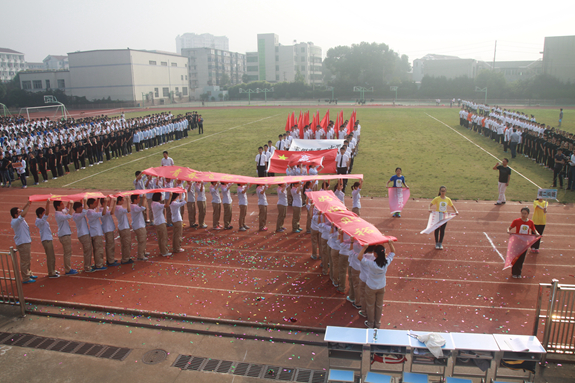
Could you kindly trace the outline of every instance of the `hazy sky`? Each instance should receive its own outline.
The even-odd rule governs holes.
[[[24,53],[28,62],[40,62],[49,54],[59,55],[80,50],[111,49],[125,48],[176,51],[175,37],[184,33],[208,33],[228,36],[231,50],[239,52],[256,51],[257,33],[277,33],[282,44],[291,45],[295,39],[299,42],[311,42],[323,48],[324,57],[329,48],[366,41],[388,44],[392,50],[409,56],[410,62],[429,53],[443,54],[492,61],[495,40],[497,40],[497,60],[535,60],[541,58],[545,36],[575,35],[575,2],[550,0],[530,3],[506,0],[460,1],[336,1],[217,0],[213,1],[153,0],[128,1],[124,0],[0,0],[0,47],[13,49]]]

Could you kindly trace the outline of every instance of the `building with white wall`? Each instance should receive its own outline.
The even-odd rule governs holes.
[[[19,77],[20,81],[21,89],[33,92],[45,92],[51,90],[60,90],[66,92],[66,87],[70,85],[70,73],[68,70],[56,71],[48,71],[34,70],[32,71],[27,71],[21,72]]]
[[[68,55],[49,55],[43,60],[44,66],[45,64],[45,69],[50,70],[58,70],[69,69]]]
[[[27,69],[27,65],[25,59],[24,54],[20,52],[7,48],[0,48],[0,81],[5,82],[11,81],[19,72]]]
[[[207,33],[202,34],[188,33],[176,36],[176,52],[181,55],[182,49],[187,48],[209,48],[221,50],[225,51],[229,51],[229,39],[225,36],[215,36],[211,34]]]
[[[318,84],[322,83],[322,49],[311,42],[298,43],[293,45],[283,45],[279,43],[279,36],[272,33],[257,35],[258,45],[258,52],[247,52],[246,59],[247,73],[251,81],[284,82],[282,81],[293,82],[298,73],[303,76],[304,80],[307,84]]]
[[[575,35],[573,36],[561,36],[545,37],[543,55],[543,69],[544,73],[555,77],[563,82],[575,82]]]

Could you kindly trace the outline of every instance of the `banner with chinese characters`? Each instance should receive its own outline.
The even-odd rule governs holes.
[[[435,231],[435,230],[455,217],[457,215],[454,213],[443,213],[434,211],[436,212],[431,212],[429,217],[428,222],[426,229],[420,232],[420,234],[430,234]]]
[[[68,195],[56,195],[52,194],[42,195],[32,195],[28,198],[30,202],[46,201],[49,199],[53,201],[80,201],[86,198],[104,198],[107,196],[99,192],[83,192],[85,193],[80,193]]]
[[[343,146],[344,140],[336,139],[327,140],[327,139],[318,140],[314,139],[293,139],[290,145],[289,151],[319,151],[332,149],[336,149],[338,150]]]
[[[397,238],[392,236],[384,236],[375,226],[361,218],[352,212],[348,211],[346,208],[331,190],[329,191],[307,192],[306,194],[312,201],[317,209],[323,213],[327,219],[349,236],[355,238],[361,246],[368,245],[385,243],[391,241],[397,241]]]
[[[393,187],[388,188],[389,202],[390,210],[391,214],[401,212],[404,207],[410,196],[410,189],[407,188]]]
[[[319,170],[320,173],[336,173],[337,170],[335,160],[337,156],[337,149],[331,149],[327,150],[321,150],[310,152],[297,152],[276,150],[269,161],[268,168],[268,172],[277,173],[286,173],[286,169],[288,165],[291,166],[302,164],[307,166],[314,165],[323,166]]]

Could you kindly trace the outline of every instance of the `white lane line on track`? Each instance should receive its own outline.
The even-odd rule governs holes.
[[[486,237],[491,245],[495,251],[500,257],[505,263],[505,260],[503,256],[498,250],[494,244],[491,239],[486,232],[483,232]]]
[[[182,144],[171,147],[170,146],[170,150],[202,140],[217,135],[242,127],[265,120],[274,117],[279,116],[279,114],[270,116],[257,120],[223,130],[219,132],[210,134],[194,140],[186,142]],[[158,155],[158,153],[153,153],[153,154],[129,161],[124,163],[107,169],[102,171],[83,178],[72,182],[62,186],[67,187],[74,184],[104,173],[126,165],[132,163],[154,156]]]
[[[432,116],[427,113],[425,113],[426,115],[440,123],[444,125],[468,141],[472,144],[500,162],[501,160],[491,153],[473,141],[444,122]],[[541,187],[531,180],[510,166],[509,167],[526,180],[535,186],[539,189],[541,189]]]

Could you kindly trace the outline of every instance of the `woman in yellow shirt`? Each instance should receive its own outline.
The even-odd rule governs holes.
[[[546,217],[548,202],[540,198],[535,200],[534,201],[534,205],[533,222],[536,229],[539,234],[542,235],[545,228],[546,222]],[[531,246],[531,253],[539,253],[539,248],[541,239],[540,239]]]
[[[447,213],[447,207],[450,206],[454,210],[455,214],[459,214],[457,210],[454,206],[450,198],[446,196],[446,187],[441,185],[438,196],[434,198],[431,202],[429,206],[429,212],[432,212],[433,205],[435,205],[435,211],[442,213]],[[435,235],[436,249],[443,250],[442,244],[444,236],[446,223],[435,230],[434,235]]]

